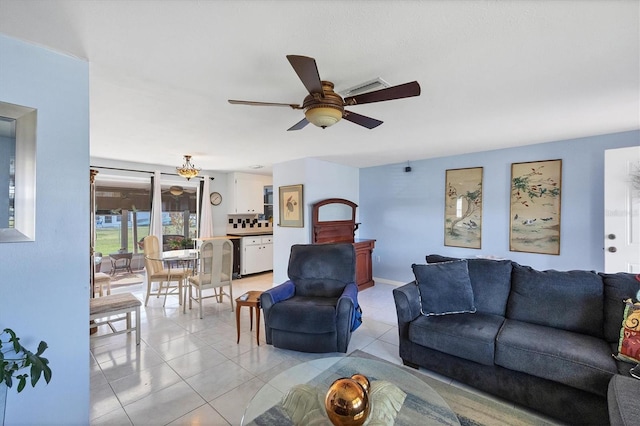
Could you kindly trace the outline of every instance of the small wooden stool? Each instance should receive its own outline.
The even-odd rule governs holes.
[[[113,333],[97,336],[92,334],[91,338],[96,339],[124,333],[129,333],[134,330],[136,334],[136,344],[140,345],[140,310],[141,302],[132,293],[122,293],[90,299],[90,315],[89,320],[94,322],[89,327],[97,327],[104,324],[108,325]],[[119,331],[111,324],[122,320],[126,320],[126,329]],[[131,313],[135,311],[135,327],[131,323]],[[107,318],[119,314],[126,314],[126,316],[113,319]],[[102,321],[96,321],[102,318],[106,318]]]
[[[239,343],[240,335],[240,308],[243,306],[248,306],[250,315],[250,328],[252,331],[253,321],[253,314],[254,308],[256,313],[256,328],[257,326],[256,336],[257,344],[259,345],[260,317],[260,296],[262,293],[262,291],[250,291],[241,296],[236,299],[236,315],[237,337],[237,343]],[[242,300],[244,295],[248,296],[246,300]]]

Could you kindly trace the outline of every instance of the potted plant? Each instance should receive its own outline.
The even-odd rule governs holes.
[[[2,410],[0,420],[2,420],[1,424],[4,424],[4,412],[7,390],[13,386],[14,382],[14,377],[17,381],[17,393],[21,392],[25,387],[29,376],[32,387],[36,387],[35,386],[42,376],[47,383],[50,382],[52,374],[48,359],[41,356],[48,347],[47,342],[41,341],[35,354],[20,344],[20,339],[12,329],[6,328],[0,334],[0,361],[2,364],[2,369],[0,369],[0,402]],[[29,372],[18,374],[20,371],[29,368]]]

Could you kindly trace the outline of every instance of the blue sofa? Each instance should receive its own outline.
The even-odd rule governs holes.
[[[512,401],[568,423],[583,424],[608,424],[607,391],[609,382],[616,373],[626,375],[633,365],[616,360],[612,355],[616,353],[624,309],[623,299],[635,296],[640,288],[640,284],[631,273],[606,274],[589,271],[538,271],[508,260],[466,259],[467,267],[473,293],[474,312],[427,316],[422,314],[421,297],[430,298],[438,295],[421,294],[415,281],[393,290],[398,320],[400,356],[405,364],[415,368],[421,366],[502,398]],[[436,255],[428,255],[427,263],[438,263],[460,260]]]

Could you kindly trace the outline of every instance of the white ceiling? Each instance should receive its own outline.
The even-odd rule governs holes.
[[[192,154],[195,165],[213,171],[249,170],[250,165],[261,164],[268,173],[274,163],[309,157],[360,167],[403,162],[640,128],[640,1],[208,1],[204,0],[158,1],[116,1],[0,0],[0,32],[90,61],[91,157],[178,166],[184,154]],[[301,112],[286,108],[228,105],[227,98],[300,104],[307,93],[287,60],[287,53],[315,57],[321,78],[335,83],[337,92],[380,76],[392,85],[418,80],[423,90],[420,97],[351,107],[352,111],[385,121],[381,127],[369,130],[344,120],[325,130],[310,125],[299,131],[285,131],[303,117]]]

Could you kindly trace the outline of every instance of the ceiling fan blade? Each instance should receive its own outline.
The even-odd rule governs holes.
[[[298,104],[277,103],[265,102],[252,101],[234,100],[228,100],[229,104],[239,105],[262,106],[275,106],[290,107],[293,109],[302,109],[302,107]]]
[[[316,63],[314,58],[296,55],[287,55],[287,58],[305,87],[309,92],[311,94],[319,94],[324,96],[322,85]]]
[[[344,98],[344,105],[354,105],[378,102],[417,96],[419,96],[421,91],[420,86],[417,81],[407,83],[371,92],[365,93],[351,97]]]
[[[376,119],[345,110],[344,113],[344,119],[356,124],[360,125],[369,129],[372,129],[382,124],[384,122]]]
[[[295,125],[288,129],[286,131],[299,130],[305,127],[310,122],[305,118],[304,118],[299,122],[295,124]]]

